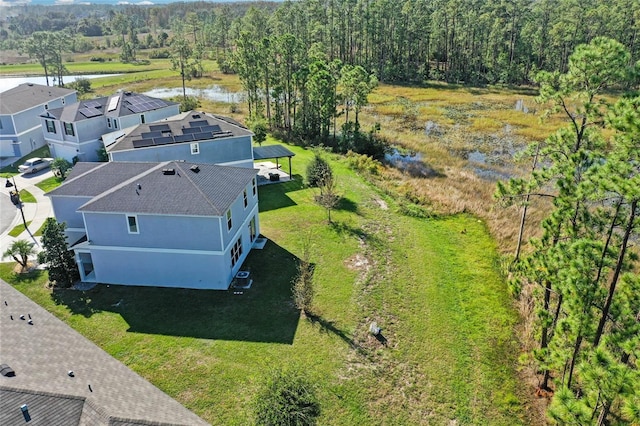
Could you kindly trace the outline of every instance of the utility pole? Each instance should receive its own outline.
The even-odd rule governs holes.
[[[28,232],[28,228],[26,220],[24,215],[22,202],[20,199],[19,190],[15,181],[15,177],[13,175],[12,177],[16,203],[14,203],[20,210],[22,220],[25,228]],[[12,200],[13,202],[13,198],[12,196]]]

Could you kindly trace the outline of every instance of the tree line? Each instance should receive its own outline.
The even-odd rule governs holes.
[[[588,43],[596,37],[604,36],[617,40],[624,45],[630,54],[630,64],[640,59],[640,3],[634,0],[615,0],[604,2],[597,0],[338,0],[302,0],[298,1],[220,4],[200,2],[178,3],[161,6],[107,6],[91,8],[82,5],[66,6],[76,8],[75,16],[67,9],[21,8],[25,13],[10,13],[6,25],[10,32],[3,28],[0,38],[8,39],[12,33],[22,37],[41,30],[58,31],[62,25],[74,34],[95,35],[120,35],[117,24],[123,14],[130,22],[129,32],[146,33],[171,28],[177,20],[192,27],[194,36],[200,32],[204,45],[213,57],[221,57],[222,63],[241,41],[240,34],[247,29],[246,15],[261,11],[267,27],[259,29],[275,36],[291,35],[307,49],[318,45],[330,62],[336,59],[353,66],[361,66],[385,82],[421,82],[428,79],[471,84],[501,83],[510,84],[532,83],[532,76],[541,70],[567,72],[570,55],[578,45]]]
[[[632,65],[630,51],[622,44],[606,37],[596,37],[587,45],[579,45],[568,58],[566,72],[539,72],[534,79],[540,86],[539,101],[550,106],[549,113],[563,113],[568,124],[542,142],[531,145],[528,152],[534,165],[530,177],[513,179],[498,186],[497,196],[504,204],[520,204],[523,209],[522,227],[526,224],[526,207],[532,196],[551,199],[552,207],[543,222],[541,237],[530,241],[530,250],[522,256],[518,251],[513,267],[514,284],[521,297],[530,299],[536,318],[533,336],[536,342],[530,358],[539,374],[539,392],[554,392],[548,415],[559,424],[638,424],[640,420],[640,281],[636,243],[640,235],[640,100],[636,91],[623,89],[637,87],[640,64]],[[614,103],[607,92],[613,89],[623,90],[621,98]]]

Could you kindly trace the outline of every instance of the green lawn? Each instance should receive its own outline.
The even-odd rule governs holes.
[[[62,184],[63,180],[62,178],[55,176],[53,176],[41,181],[35,185],[37,187],[46,193],[56,188]]]
[[[28,191],[24,189],[19,190],[20,200],[24,203],[35,203],[36,201],[35,197]]]
[[[8,236],[9,235],[14,238],[19,236],[26,228],[24,223],[21,223],[8,232]],[[31,223],[31,221],[26,222],[27,228]]]
[[[253,250],[243,268],[250,269],[255,284],[242,296],[225,292],[102,286],[86,293],[61,290],[52,293],[44,288],[45,273],[17,279],[10,272],[11,264],[0,264],[0,276],[213,425],[242,425],[251,423],[250,403],[252,394],[268,367],[293,364],[301,366],[319,387],[323,413],[319,425],[424,424],[512,425],[528,423],[516,374],[517,347],[513,330],[517,317],[511,306],[505,283],[498,271],[496,248],[483,223],[467,215],[425,220],[399,215],[395,200],[382,195],[332,156],[342,202],[339,209],[332,213],[333,224],[328,224],[326,212],[313,202],[315,190],[304,187],[300,177],[313,153],[297,147],[288,147],[297,154],[293,159],[295,181],[259,187],[261,233],[270,240],[264,250]],[[317,289],[313,318],[300,316],[290,302],[290,284],[306,238],[312,238],[311,256]],[[380,341],[367,333],[371,320],[383,328]]]

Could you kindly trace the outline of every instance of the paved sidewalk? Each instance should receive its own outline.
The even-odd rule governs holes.
[[[9,193],[15,187],[5,188],[6,179],[0,180],[0,209],[2,209],[0,228],[0,255],[4,253],[11,245],[15,240],[25,240],[34,242],[36,251],[40,251],[41,247],[39,237],[35,237],[30,233],[35,233],[43,224],[48,217],[53,217],[53,212],[50,200],[41,189],[35,186],[38,182],[53,176],[51,170],[45,170],[32,175],[16,175],[10,179],[13,184],[14,179],[19,190],[26,190],[34,196],[37,202],[35,203],[23,203],[23,210],[25,219],[27,223],[31,222],[28,229],[17,237],[11,237],[8,233],[16,226],[22,223],[22,217],[19,210],[10,202]],[[13,261],[9,258],[3,258],[2,262]],[[9,213],[13,210],[15,212],[13,216]]]

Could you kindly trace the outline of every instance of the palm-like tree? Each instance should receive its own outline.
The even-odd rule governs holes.
[[[34,247],[34,243],[24,240],[16,240],[3,254],[3,258],[7,257],[11,257],[24,269],[27,267],[28,257],[36,253]]]

